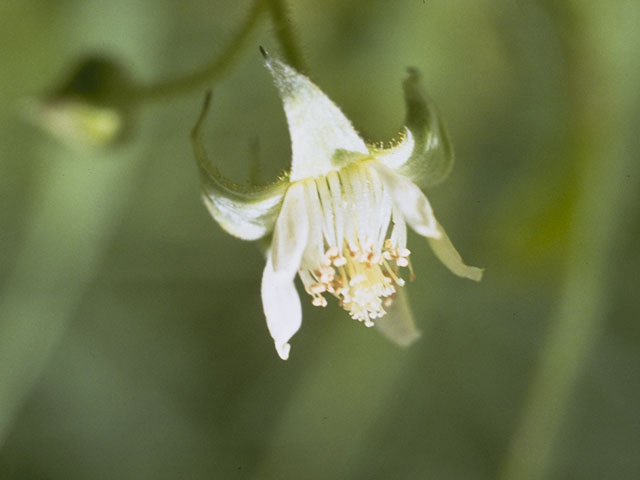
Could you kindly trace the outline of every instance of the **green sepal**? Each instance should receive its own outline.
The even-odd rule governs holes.
[[[422,85],[420,72],[414,68],[408,68],[408,76],[403,83],[406,108],[406,127],[413,137],[415,143],[413,152],[407,163],[402,169],[402,173],[406,173],[421,187],[431,186],[441,182],[446,178],[452,169],[454,156],[453,148],[447,131],[437,107],[424,91]]]
[[[408,68],[409,76],[404,80],[403,85],[406,109],[405,127],[400,134],[400,139],[392,147],[385,149],[372,148],[372,154],[387,166],[410,179],[422,188],[432,186],[441,182],[447,177],[453,165],[454,152],[450,139],[440,114],[434,103],[425,92],[422,86],[420,72],[414,68]]]
[[[271,233],[281,206],[283,197],[289,185],[288,177],[284,175],[270,185],[239,185],[225,178],[215,166],[209,161],[201,140],[201,126],[209,110],[211,99],[211,92],[207,91],[200,115],[191,133],[191,139],[200,175],[203,198],[205,204],[216,221],[220,224],[223,229],[232,235],[245,240],[257,240]]]

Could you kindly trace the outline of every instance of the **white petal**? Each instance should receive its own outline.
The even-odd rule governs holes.
[[[331,159],[337,151],[356,152],[367,155],[368,149],[349,121],[335,104],[314,84],[306,77],[287,65],[272,57],[266,56],[266,65],[273,76],[283,102],[292,143],[292,159],[291,180],[295,181],[300,179],[325,175],[335,167]]]
[[[274,271],[270,252],[267,257],[267,263],[263,273],[261,291],[263,306],[269,332],[273,338],[278,355],[284,360],[288,359],[290,348],[289,339],[297,332],[301,325],[302,315],[300,300],[292,278],[287,274]]]
[[[375,325],[378,330],[391,341],[402,347],[408,347],[421,337],[421,332],[417,329],[405,290],[399,289],[394,300],[392,305],[386,309],[388,314],[376,320]]]
[[[450,271],[459,276],[476,281],[481,281],[484,269],[465,265],[460,255],[455,248],[449,238],[442,226],[438,222],[437,227],[440,234],[440,238],[428,238],[431,247],[437,257]]]
[[[392,170],[378,162],[371,162],[370,164],[378,173],[392,198],[411,227],[419,234],[426,237],[439,238],[440,234],[433,211],[427,198],[417,185],[407,178],[399,174],[393,172]]]
[[[300,266],[302,257],[309,240],[309,225],[308,210],[305,198],[305,189],[303,183],[295,183],[290,186],[285,195],[282,207],[275,225],[271,249],[274,270],[293,278]]]
[[[289,339],[300,329],[302,314],[299,296],[294,285],[294,278],[300,266],[301,261],[308,242],[309,232],[309,222],[305,199],[304,183],[297,183],[290,186],[286,193],[280,213],[276,222],[271,248],[267,254],[267,263],[263,274],[261,291],[263,306],[268,328],[274,340],[278,354],[283,360],[288,358],[290,348]]]

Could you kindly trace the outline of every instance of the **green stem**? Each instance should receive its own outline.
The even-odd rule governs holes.
[[[246,45],[252,33],[258,24],[262,13],[267,9],[274,25],[276,39],[280,45],[287,61],[294,67],[300,71],[306,72],[307,70],[303,55],[295,39],[289,16],[287,7],[283,0],[254,0],[253,5],[243,25],[236,33],[226,50],[219,56],[199,70],[185,76],[167,81],[136,88],[131,96],[138,102],[153,101],[184,93],[204,85],[210,86],[217,81],[222,74],[236,58],[238,54]]]
[[[167,81],[140,87],[134,94],[135,101],[152,101],[187,92],[201,86],[213,84],[236,58],[238,53],[245,47],[253,31],[258,24],[261,15],[265,7],[265,0],[255,0],[251,9],[243,25],[237,32],[226,50],[219,56],[199,70],[185,76]]]
[[[620,51],[603,48],[601,43],[618,27],[608,24],[602,32],[600,19],[605,17],[597,8],[590,12],[570,8],[561,27],[568,37],[581,42],[571,44],[571,60],[577,134],[573,163],[584,166],[579,197],[574,214],[570,243],[570,254],[563,293],[545,344],[541,350],[539,363],[533,379],[520,422],[511,442],[500,476],[503,480],[535,480],[548,478],[558,438],[570,408],[573,393],[585,370],[604,324],[614,270],[611,260],[621,228],[620,220],[635,191],[627,178],[638,178],[638,161],[624,149],[629,142],[625,125],[630,125],[631,107],[623,104],[615,105],[604,95],[599,94],[607,84],[613,84],[612,91],[624,91],[624,85],[611,72],[619,72]],[[636,74],[629,71],[629,79]]]
[[[299,71],[304,72],[308,72],[302,51],[298,47],[289,17],[289,13],[284,0],[267,0],[267,7],[274,24],[276,37],[282,48],[285,58],[289,64]]]

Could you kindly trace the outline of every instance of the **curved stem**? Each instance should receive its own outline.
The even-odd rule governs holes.
[[[289,17],[289,13],[286,5],[283,0],[267,0],[267,6],[275,28],[275,35],[283,50],[284,56],[289,64],[299,71],[308,73],[303,55],[296,41]]]
[[[245,46],[251,34],[259,22],[261,14],[267,9],[275,27],[275,36],[283,51],[284,56],[291,65],[300,71],[306,72],[307,70],[303,55],[296,41],[289,17],[288,10],[283,0],[254,0],[253,5],[243,25],[237,32],[224,52],[202,68],[188,75],[170,80],[140,87],[134,90],[133,97],[137,102],[152,101],[187,92],[193,89],[206,84],[210,87],[235,59],[237,55]]]
[[[521,418],[513,437],[499,478],[506,480],[521,479],[535,480],[549,477],[557,442],[570,409],[574,391],[586,368],[604,324],[615,273],[612,262],[624,219],[630,217],[624,213],[632,205],[637,186],[629,178],[637,179],[640,165],[627,148],[631,141],[629,125],[633,125],[632,119],[634,104],[625,100],[636,94],[625,89],[626,76],[612,73],[620,71],[620,61],[625,52],[602,48],[603,43],[590,44],[609,39],[618,26],[604,23],[599,19],[609,17],[602,14],[603,9],[579,6],[575,2],[564,15],[563,26],[573,42],[577,38],[580,43],[570,44],[575,90],[577,136],[574,147],[575,163],[584,166],[579,197],[573,217],[571,244],[563,293],[546,341],[540,353],[539,362],[530,387]],[[599,94],[607,84],[614,85],[610,90],[627,93],[616,98],[625,99],[615,106],[606,95]],[[629,79],[638,76],[627,70]],[[568,22],[574,22],[571,29],[567,28]],[[628,85],[637,85],[632,79]]]
[[[265,0],[255,0],[251,9],[242,27],[237,32],[226,50],[219,56],[199,70],[185,76],[167,81],[140,87],[134,93],[135,101],[152,101],[183,93],[205,84],[212,85],[218,78],[235,59],[237,55],[245,46],[251,34],[259,22],[260,17],[265,7]]]

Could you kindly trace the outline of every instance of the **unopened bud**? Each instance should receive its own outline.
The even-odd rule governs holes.
[[[131,127],[131,118],[134,107],[134,86],[124,69],[118,62],[101,57],[89,57],[80,62],[69,77],[58,87],[42,98],[27,100],[24,105],[26,113],[30,119],[55,136],[76,147],[103,147],[123,140]]]

